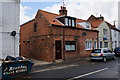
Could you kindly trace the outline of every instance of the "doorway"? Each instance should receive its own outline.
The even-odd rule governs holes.
[[[61,41],[55,41],[55,54],[56,52],[55,57],[56,61],[58,59],[62,59],[62,48]]]

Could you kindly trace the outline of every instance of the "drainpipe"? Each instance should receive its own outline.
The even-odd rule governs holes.
[[[65,28],[63,26],[63,50],[62,48],[63,52],[63,61],[65,61]]]

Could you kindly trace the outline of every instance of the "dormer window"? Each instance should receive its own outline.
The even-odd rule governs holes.
[[[65,26],[70,26],[75,27],[76,26],[75,23],[76,25],[75,19],[67,18],[65,18]]]
[[[71,26],[71,19],[69,19],[69,26]]]
[[[86,29],[90,29],[91,24],[88,22],[79,22],[78,24]]]
[[[90,26],[89,22],[86,22],[86,28],[89,29],[90,27]]]
[[[75,26],[75,21],[76,20],[72,19],[72,26]]]
[[[59,16],[55,18],[58,20],[66,26],[72,27],[76,27],[76,18],[68,16]]]
[[[65,18],[65,25],[68,26],[68,18]]]

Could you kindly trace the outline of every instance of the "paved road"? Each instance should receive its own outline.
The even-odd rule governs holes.
[[[68,80],[73,80],[81,78],[87,78],[85,79],[94,78],[96,80],[96,78],[111,78],[107,80],[109,80],[115,78],[114,80],[118,78],[119,77],[118,74],[119,70],[118,72],[118,67],[120,64],[117,62],[120,60],[118,60],[120,57],[115,60],[109,60],[106,62],[96,61],[98,62],[94,61],[96,62],[89,62],[89,61],[85,64],[77,63],[67,66],[63,66],[51,68],[50,69],[38,70],[31,73],[30,76],[32,78],[66,78]]]

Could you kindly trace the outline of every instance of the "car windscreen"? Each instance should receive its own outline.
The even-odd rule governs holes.
[[[101,53],[101,49],[94,49],[96,50],[92,50],[92,53]]]

